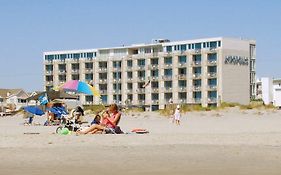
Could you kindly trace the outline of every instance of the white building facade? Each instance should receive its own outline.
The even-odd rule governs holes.
[[[100,90],[101,98],[90,96],[81,95],[80,98],[83,104],[97,104],[102,103],[107,104],[116,103],[124,105],[128,105],[145,106],[151,109],[160,109],[165,107],[171,101],[176,104],[199,104],[206,107],[212,105],[219,106],[221,102],[235,102],[243,104],[248,104],[251,98],[255,98],[255,74],[256,46],[255,41],[235,38],[229,38],[219,37],[217,38],[211,38],[181,41],[171,42],[168,40],[160,40],[151,44],[144,44],[110,48],[44,52],[44,86],[46,90],[53,88],[69,80],[81,80],[92,84]]]

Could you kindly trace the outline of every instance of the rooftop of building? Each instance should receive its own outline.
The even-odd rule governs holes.
[[[95,52],[103,50],[108,50],[113,49],[111,50],[118,49],[130,49],[146,47],[157,46],[161,47],[168,46],[184,44],[199,43],[204,42],[208,42],[221,40],[225,39],[232,40],[246,41],[255,44],[255,40],[251,39],[241,38],[243,37],[238,38],[232,37],[213,37],[209,38],[192,39],[188,40],[172,41],[171,41],[168,39],[152,39],[152,42],[150,43],[142,43],[138,44],[124,45],[117,47],[100,48],[88,49],[71,50],[67,50],[49,51],[43,52],[44,55],[59,54],[81,53],[91,52]]]

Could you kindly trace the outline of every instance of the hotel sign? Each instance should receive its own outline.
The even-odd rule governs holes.
[[[249,58],[248,57],[240,56],[226,56],[224,62],[225,64],[240,65],[244,66],[248,66],[249,62]]]

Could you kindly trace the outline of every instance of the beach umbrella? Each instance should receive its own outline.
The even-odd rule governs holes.
[[[45,114],[44,113],[42,110],[35,106],[29,106],[22,108],[25,109],[23,110],[32,114],[41,116]]]
[[[71,80],[67,82],[58,88],[68,91],[73,91],[79,93],[83,93],[89,95],[93,95],[97,97],[100,97],[100,94],[96,88],[92,86],[85,82],[77,80]]]

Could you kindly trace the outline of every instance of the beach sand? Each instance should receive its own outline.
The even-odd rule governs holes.
[[[120,125],[124,131],[129,131],[134,128],[147,128],[151,133],[140,135],[134,134],[112,135],[62,135],[54,134],[56,127],[32,126],[22,126],[24,119],[20,116],[0,118],[0,174],[7,175],[22,174],[20,175],[71,174],[164,174],[206,174],[210,175],[221,174],[267,174],[281,174],[281,110],[248,110],[242,111],[236,108],[230,108],[223,111],[191,112],[183,115],[180,127],[173,124],[169,118],[161,116],[157,113],[150,112],[129,114],[123,115]],[[35,122],[43,123],[44,118],[36,117]],[[23,134],[36,132],[40,134]]]

